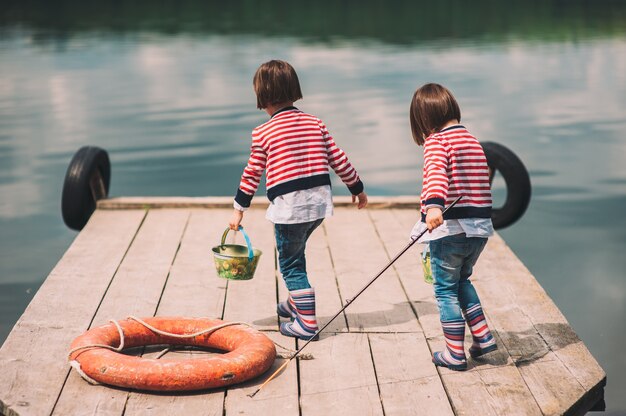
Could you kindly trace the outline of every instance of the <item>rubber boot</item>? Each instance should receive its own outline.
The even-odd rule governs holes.
[[[289,318],[293,321],[296,317],[295,304],[290,294],[286,301],[277,304],[277,313],[280,317]]]
[[[434,352],[432,362],[437,366],[447,367],[452,370],[459,371],[467,370],[467,363],[463,345],[465,332],[465,321],[461,319],[462,320],[446,321],[442,321],[441,323],[446,343],[446,348],[442,351]]]
[[[496,341],[489,329],[481,306],[480,304],[475,304],[464,311],[465,318],[472,334],[473,341],[469,351],[471,357],[476,358],[493,351],[497,349]]]
[[[313,288],[307,288],[298,290],[290,291],[290,295],[293,300],[295,307],[296,316],[293,322],[287,323],[281,323],[280,328],[280,332],[284,335],[299,338],[305,340],[313,339],[315,342],[319,336],[314,336],[318,329],[317,321],[315,311],[315,293]]]

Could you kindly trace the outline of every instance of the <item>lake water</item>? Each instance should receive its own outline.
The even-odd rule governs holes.
[[[56,5],[9,1],[0,12],[0,339],[2,343],[40,285],[77,234],[64,226],[60,214],[60,196],[67,163],[81,145],[96,145],[108,149],[112,163],[111,195],[233,195],[248,154],[250,130],[268,118],[256,108],[250,79],[259,64],[273,58],[288,60],[297,69],[305,98],[296,105],[322,118],[341,147],[347,152],[372,195],[418,195],[423,157],[410,136],[408,117],[409,102],[416,87],[431,80],[449,86],[461,105],[463,123],[481,140],[499,142],[513,150],[527,164],[534,191],[528,211],[520,221],[500,233],[541,283],[608,374],[607,414],[626,414],[626,362],[622,347],[626,342],[626,216],[626,25],[626,3],[618,1],[587,1],[471,2],[398,2],[393,8],[376,1],[362,1],[357,9],[341,2],[324,5],[275,2],[177,2],[119,1],[111,5],[67,0]],[[337,180],[336,193],[348,194]]]

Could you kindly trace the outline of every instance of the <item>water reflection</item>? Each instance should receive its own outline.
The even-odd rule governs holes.
[[[359,170],[371,195],[417,195],[422,161],[419,149],[412,143],[408,125],[408,106],[415,86],[434,80],[450,87],[461,103],[464,123],[482,140],[497,141],[513,149],[528,166],[534,188],[530,208],[519,223],[502,234],[547,290],[609,374],[608,408],[626,410],[626,399],[617,394],[626,377],[619,347],[624,343],[623,326],[614,316],[624,316],[626,226],[622,214],[626,192],[626,140],[626,6],[617,1],[536,1],[514,4],[495,1],[471,2],[398,2],[393,8],[368,0],[358,8],[337,4],[267,2],[247,2],[249,9],[240,9],[238,2],[100,2],[7,2],[0,15],[0,319],[0,341],[4,338],[36,289],[75,236],[60,221],[60,191],[68,161],[79,146],[90,144],[107,148],[113,164],[112,195],[232,195],[248,152],[250,130],[267,118],[256,108],[250,80],[258,64],[276,56],[288,60],[298,69],[305,98],[298,106],[322,117]],[[337,193],[348,193],[336,180]]]

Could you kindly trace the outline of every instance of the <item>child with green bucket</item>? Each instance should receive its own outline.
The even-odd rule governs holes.
[[[491,219],[492,202],[487,161],[481,145],[460,122],[461,118],[460,109],[456,100],[450,91],[441,85],[431,83],[421,86],[414,94],[410,108],[410,122],[413,139],[420,146],[424,146],[423,188],[421,195],[421,221],[416,224],[411,233],[412,239],[427,227],[429,231],[418,242],[429,244],[431,272],[434,280],[433,284],[446,345],[443,351],[434,352],[432,360],[434,364],[456,370],[466,370],[467,364],[464,348],[465,322],[469,326],[473,341],[469,351],[470,355],[475,358],[497,349],[496,342],[487,325],[478,296],[469,278],[476,262],[493,230]],[[462,194],[462,199],[442,217],[442,209]]]
[[[364,208],[367,204],[367,196],[360,178],[343,151],[339,148],[321,120],[294,107],[293,103],[303,97],[298,78],[292,66],[285,61],[273,60],[260,65],[254,76],[253,85],[257,100],[257,107],[266,111],[271,119],[253,130],[251,150],[248,163],[244,170],[234,203],[234,212],[229,223],[230,229],[237,230],[265,171],[267,196],[270,201],[266,216],[274,225],[280,269],[289,292],[288,300],[277,305],[277,312],[280,317],[290,318],[292,322],[280,324],[280,332],[284,335],[307,340],[312,339],[318,328],[315,310],[315,293],[307,278],[305,255],[306,242],[311,234],[333,210],[329,168],[333,169],[351,192],[353,203],[358,199],[358,209]]]

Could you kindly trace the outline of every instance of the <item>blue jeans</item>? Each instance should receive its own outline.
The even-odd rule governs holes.
[[[480,302],[476,291],[469,278],[472,274],[473,268],[487,242],[487,238],[468,237],[464,234],[458,234],[435,240],[430,242],[431,268],[434,281],[433,286],[440,314],[441,321],[449,321],[462,320],[463,316],[461,310],[465,310],[469,307]]]
[[[307,278],[305,252],[306,242],[311,234],[322,222],[324,218],[310,222],[295,224],[275,224],[275,233],[277,250],[279,255],[279,266],[284,280],[289,291],[309,288],[311,287]]]

